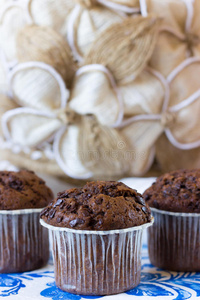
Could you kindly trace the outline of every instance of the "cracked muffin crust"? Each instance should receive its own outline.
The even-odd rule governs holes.
[[[48,205],[49,202],[53,200],[53,194],[51,190],[46,186],[45,182],[40,178],[32,171],[22,170],[18,172],[4,171],[0,171],[0,210],[11,210],[33,208],[43,208]]]
[[[151,221],[151,213],[149,207],[145,203],[141,195],[121,182],[107,181],[99,181],[95,182],[89,182],[82,188],[71,189],[59,193],[57,198],[44,209],[41,213],[41,218],[47,223],[54,226],[85,230],[103,230],[122,229],[137,226]]]
[[[181,170],[174,171],[165,174],[159,177],[153,185],[144,192],[143,196],[145,201],[152,207],[162,210],[177,212],[196,213],[200,213],[200,170],[189,170],[183,169]]]

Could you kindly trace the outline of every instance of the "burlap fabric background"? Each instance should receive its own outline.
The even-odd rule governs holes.
[[[20,167],[26,167],[50,174],[78,179],[99,178],[118,178],[124,176],[144,176],[151,168],[156,158],[163,171],[184,167],[200,167],[200,122],[199,118],[200,108],[200,60],[199,56],[200,28],[198,13],[200,9],[200,1],[168,0],[164,1],[152,0],[141,1],[119,0],[74,1],[64,0],[54,1],[19,1],[8,2],[0,0],[0,99],[1,135],[0,152],[1,158],[8,159]]]

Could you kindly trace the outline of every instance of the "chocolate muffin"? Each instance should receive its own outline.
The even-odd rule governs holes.
[[[134,190],[119,182],[109,181],[110,182],[99,181],[87,183],[83,188],[67,190],[58,194],[58,197],[41,212],[41,224],[49,229],[53,245],[53,254],[55,266],[55,275],[56,285],[60,288],[68,292],[79,294],[92,295],[98,295],[113,294],[125,291],[134,287],[139,284],[140,280],[141,265],[140,258],[142,233],[144,228],[151,225],[151,215],[149,207],[146,205],[141,195]]]
[[[141,194],[120,182],[110,182],[99,181],[97,182],[92,182],[88,183],[82,188],[72,189],[59,193],[57,198],[44,209],[41,213],[42,219],[47,223],[54,226],[65,227],[84,230],[107,230],[120,229],[138,226],[151,221],[151,213],[149,207],[146,206]]]
[[[165,269],[179,271],[200,271],[200,170],[186,170],[184,169],[171,172],[160,176],[152,186],[143,193],[144,198],[151,208],[155,221],[153,226],[148,229],[148,244],[150,261],[156,266]]]
[[[46,264],[48,260],[48,231],[39,224],[39,215],[41,211],[49,202],[53,200],[53,196],[52,192],[45,184],[45,182],[31,171],[22,170],[18,172],[0,171],[0,218],[1,244],[0,253],[0,273],[22,272],[39,268]]]
[[[0,210],[11,210],[31,208],[43,208],[48,205],[51,200],[53,200],[53,195],[51,190],[46,186],[45,181],[40,178],[32,171],[22,170],[18,172],[0,171]]]

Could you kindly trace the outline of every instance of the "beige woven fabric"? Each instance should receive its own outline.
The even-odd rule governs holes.
[[[2,118],[3,114],[7,111],[12,109],[17,108],[17,106],[14,101],[7,96],[5,95],[0,93],[0,104],[1,102],[0,109],[0,119]],[[3,134],[1,126],[0,127],[0,136],[4,135]]]
[[[7,71],[5,67],[2,62],[1,60],[0,62],[0,93],[5,94],[7,94],[9,89],[7,79]]]
[[[3,116],[4,132],[7,138],[15,144],[19,144],[23,149],[36,147],[42,149],[44,143],[52,139],[55,158],[57,162],[67,175],[77,178],[99,177],[103,175],[112,176],[120,176],[124,174],[141,174],[147,169],[144,163],[136,165],[136,155],[128,156],[134,146],[139,152],[141,141],[138,145],[129,141],[129,133],[123,133],[119,129],[111,128],[112,123],[108,124],[107,120],[115,122],[120,113],[120,105],[124,105],[124,111],[128,113],[139,105],[134,97],[139,91],[142,77],[149,78],[149,86],[153,84],[161,93],[160,102],[164,93],[159,80],[145,70],[135,81],[129,77],[132,72],[134,78],[143,70],[152,52],[156,39],[158,24],[155,18],[147,17],[146,19],[139,17],[126,20],[119,25],[116,36],[115,56],[123,61],[125,65],[120,64],[102,53],[101,62],[95,54],[95,50],[99,44],[100,39],[94,43],[93,48],[86,58],[83,68],[87,68],[87,64],[90,56],[91,62],[89,66],[94,66],[93,72],[88,72],[76,77],[72,90],[69,105],[67,103],[67,92],[62,79],[57,73],[53,72],[50,65],[38,63],[22,63],[14,68],[11,75],[11,82],[13,98],[23,108],[15,109]],[[130,68],[126,68],[137,55],[141,46],[140,59]],[[151,111],[149,99],[142,107],[147,111]],[[110,40],[111,33],[116,28],[111,27],[105,32]],[[101,47],[105,49],[109,46],[102,36]],[[86,99],[89,106],[89,96],[91,99],[90,108],[80,104]],[[103,67],[106,73],[96,70],[95,65]],[[137,28],[132,35],[126,35],[133,27]],[[127,64],[127,54],[130,54],[130,62]],[[129,93],[133,93],[132,101],[129,100]],[[125,37],[124,44],[117,43]],[[104,111],[108,111],[107,116],[101,116]],[[89,80],[93,85],[89,86],[85,83]],[[66,98],[62,99],[63,95],[63,87]],[[73,98],[79,93],[78,100]],[[48,55],[49,46],[45,48]],[[145,101],[145,93],[141,98]],[[94,116],[87,116],[93,112]],[[125,77],[127,84],[123,83]],[[147,159],[149,162],[149,155],[147,153]],[[104,89],[107,84],[107,91]]]
[[[14,69],[10,80],[11,84],[11,89],[13,96],[14,100],[21,106],[26,106],[42,110],[46,110],[59,109],[61,105],[61,92],[60,87],[54,73],[51,73],[43,67],[43,65],[32,64],[28,65],[24,64],[19,64],[18,66],[19,68]]]
[[[70,86],[76,69],[75,63],[73,61],[70,49],[66,40],[58,33],[49,27],[45,27],[33,25],[29,25],[24,27],[19,31],[16,39],[17,53],[17,57],[19,62],[35,61],[40,61],[50,65],[62,76],[68,86]]]
[[[90,49],[86,54],[84,64],[88,65],[91,64],[101,64],[107,67],[111,72],[117,82],[128,82],[136,78],[139,73],[143,70],[147,62],[151,56],[156,42],[159,25],[159,20],[151,16],[144,19],[140,17],[128,18],[122,23],[116,24],[111,26],[102,34],[99,37]]]
[[[16,37],[20,29],[24,27],[29,21],[29,20],[26,13],[22,7],[17,3],[13,3],[13,6],[5,6],[5,10],[3,6],[2,6],[1,10],[0,29],[0,48],[3,50],[8,61],[12,61],[16,59]]]
[[[151,0],[146,0],[147,8],[147,12],[162,17],[162,23],[157,43],[150,62],[151,66],[159,71],[166,76],[189,57],[195,57],[200,58],[200,23],[199,19],[200,7],[200,1],[196,0],[192,1],[170,0],[163,1]],[[200,152],[199,148],[192,150],[181,150],[173,146],[167,138],[163,135],[156,145],[156,156],[163,170],[169,170],[184,167],[200,167]],[[200,100],[198,96],[195,102],[181,111],[175,118],[175,123],[171,128],[172,135],[181,143],[191,143],[200,139],[200,123],[199,119],[200,107]],[[194,63],[183,69],[173,81],[171,85],[170,105],[179,103],[185,99],[190,97],[200,89],[199,79],[199,63]]]
[[[75,58],[76,59],[81,60],[78,56],[83,57],[89,49],[93,42],[97,39],[99,34],[102,33],[113,24],[123,21],[124,17],[123,17],[118,13],[111,10],[107,8],[99,6],[95,6],[89,9],[84,6],[77,6],[76,8],[77,10],[76,17],[73,17],[74,9],[69,16],[69,21],[66,28],[66,35],[68,36],[68,40]],[[76,51],[78,54],[77,56]]]
[[[199,49],[199,21],[195,14],[199,11],[199,2],[194,1],[192,9],[181,0],[146,0],[146,11],[141,4],[142,13],[147,12],[147,17],[131,15],[130,11],[137,12],[139,1],[121,0],[70,0],[48,1],[30,0],[27,7],[14,4],[6,8],[0,16],[0,30],[4,35],[9,34],[8,42],[2,42],[4,55],[0,59],[0,79],[3,83],[0,92],[9,95],[11,100],[2,95],[0,108],[1,130],[4,136],[0,144],[0,153],[3,158],[8,158],[18,165],[60,176],[64,174],[69,177],[85,179],[92,178],[115,178],[127,175],[143,175],[149,170],[156,156],[164,170],[188,165],[181,159],[176,162],[175,156],[184,153],[183,158],[198,153],[198,149],[190,150],[200,145],[199,123],[200,95],[199,75],[200,71]],[[19,10],[23,17],[19,23],[16,15]],[[10,23],[15,15],[15,29]],[[200,161],[197,156],[196,163]],[[190,156],[187,161],[192,161]]]
[[[175,147],[170,143],[169,142],[165,134],[164,134],[157,140],[156,147],[156,157],[162,171],[163,172],[168,172],[173,170],[185,168],[192,169],[200,168],[199,149],[200,148],[197,148],[190,150],[185,151],[181,150],[176,147]]]
[[[37,0],[30,0],[28,8],[34,24],[41,26],[47,26],[54,29],[57,32],[63,35],[64,36],[66,32],[66,25],[70,11],[74,8],[74,1],[70,0]]]
[[[189,24],[187,24],[188,16],[187,5],[186,7],[185,1],[179,0],[167,0],[163,1],[153,0],[146,0],[148,13],[153,14],[162,18],[159,37],[153,54],[150,62],[152,67],[160,71],[163,75],[167,75],[176,67],[189,56],[200,56],[200,23],[199,19],[200,5],[200,1],[197,0],[193,1],[193,5],[191,7],[193,16],[192,14]],[[188,1],[188,3],[192,3],[192,1]]]

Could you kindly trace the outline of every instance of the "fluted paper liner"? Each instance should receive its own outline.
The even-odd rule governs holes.
[[[93,295],[102,295],[119,293],[133,288],[138,285],[140,281],[141,265],[141,256],[142,234],[144,229],[153,224],[153,217],[151,222],[143,225],[125,229],[118,230],[102,231],[77,230],[61,227],[52,226],[41,220],[39,223],[49,229],[51,243],[53,251],[53,256],[55,268],[55,275],[56,285],[63,290],[76,294]]]
[[[200,271],[200,213],[183,213],[163,211],[154,208],[150,208],[155,221],[153,226],[148,229],[148,241],[149,257],[152,264],[160,268],[177,271],[182,271],[191,272]]]
[[[39,220],[39,216],[42,209],[22,209],[20,210],[0,210],[0,273],[23,272],[31,270],[37,269],[43,266],[47,263],[49,257],[48,252],[49,247],[48,232],[45,228],[40,225]]]

